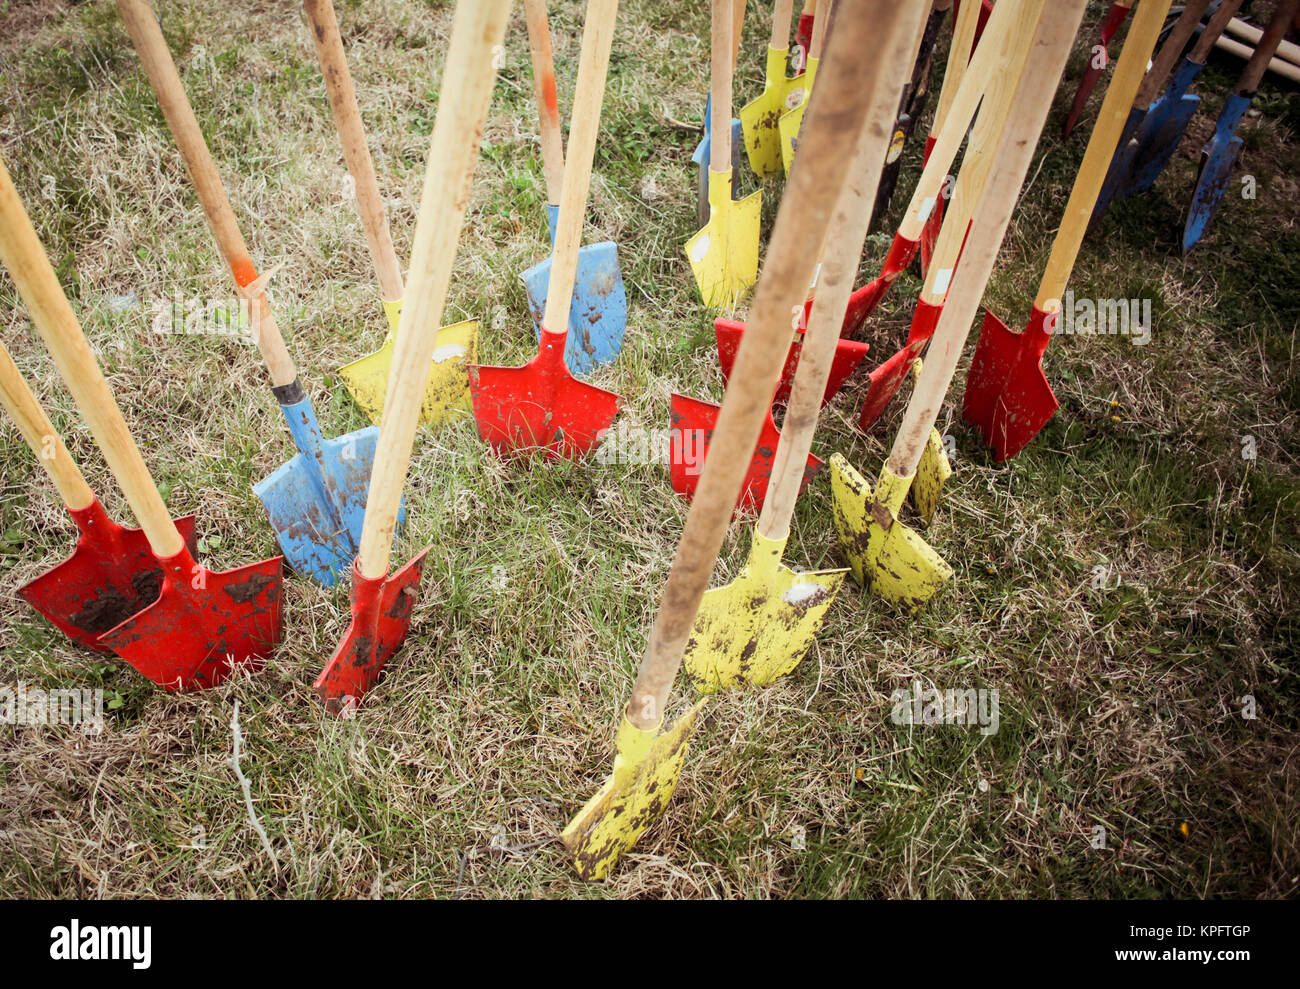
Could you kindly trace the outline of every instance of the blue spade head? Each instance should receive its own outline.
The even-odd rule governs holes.
[[[1165,93],[1152,103],[1137,132],[1132,177],[1126,194],[1140,193],[1150,188],[1170,161],[1200,103],[1200,96],[1186,93],[1204,65],[1185,59],[1175,72],[1172,80]]]
[[[612,240],[582,247],[579,254],[564,357],[566,365],[575,374],[589,374],[599,365],[612,361],[621,349],[627,322],[627,299],[615,245]],[[552,260],[548,258],[522,273],[535,325],[540,340],[541,320],[546,307]]]
[[[708,224],[710,213],[708,202],[708,178],[711,149],[711,94],[706,101],[704,120],[703,136],[692,156],[692,161],[697,165],[697,205],[698,219],[701,227]],[[744,147],[743,128],[739,118],[733,118],[731,140],[732,176],[732,199],[736,198],[736,185],[740,167],[740,156]]]
[[[1184,255],[1197,243],[1207,228],[1231,181],[1232,173],[1244,143],[1235,133],[1238,124],[1250,105],[1253,94],[1247,95],[1235,93],[1228,98],[1222,111],[1213,136],[1203,148],[1197,184],[1192,196],[1184,231],[1182,247]]]

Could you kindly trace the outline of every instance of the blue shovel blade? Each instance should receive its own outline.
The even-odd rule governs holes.
[[[1233,169],[1244,143],[1241,138],[1234,136],[1228,141],[1220,141],[1220,135],[1216,135],[1203,151],[1200,172],[1187,217],[1183,237],[1182,248],[1184,255],[1198,242],[1210,223],[1219,204],[1222,200],[1231,180]]]
[[[1132,194],[1149,189],[1169,162],[1200,102],[1199,96],[1187,95],[1187,91],[1203,67],[1203,63],[1198,63],[1185,59],[1177,69],[1167,90],[1151,105],[1136,134],[1137,146],[1134,153],[1133,177],[1125,193]]]
[[[589,374],[602,364],[612,361],[621,349],[627,322],[627,299],[615,245],[612,240],[582,247],[579,253],[565,352],[565,363],[573,374]],[[541,315],[545,312],[552,260],[548,258],[522,273],[539,340]]]
[[[711,95],[706,101],[703,136],[692,156],[692,161],[697,165],[697,202],[698,218],[701,226],[707,225],[710,215],[710,209],[708,203],[708,178],[711,149]],[[738,118],[733,118],[731,139],[732,175],[732,200],[737,198],[736,184],[740,171],[740,151],[744,148],[742,123]]]

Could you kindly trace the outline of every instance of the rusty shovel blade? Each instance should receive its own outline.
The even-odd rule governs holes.
[[[121,526],[109,517],[97,498],[87,508],[69,511],[79,531],[76,548],[70,557],[17,590],[20,597],[80,646],[105,654],[112,651],[99,640],[101,635],[147,607],[158,598],[162,583],[162,571],[142,530]],[[194,552],[194,516],[185,516],[174,521],[188,547]]]
[[[237,667],[264,659],[280,640],[282,609],[282,557],[276,557],[227,571],[212,571],[196,563],[188,548],[157,562],[162,570],[162,585],[156,601],[100,637],[99,642],[119,655],[147,678],[168,690],[182,692],[208,688],[221,682]]]
[[[402,644],[408,633],[412,614],[417,600],[427,548],[396,573],[376,579],[365,578],[354,563],[352,570],[352,620],[342,640],[313,687],[330,711],[341,714],[353,708],[380,677],[387,662]]]

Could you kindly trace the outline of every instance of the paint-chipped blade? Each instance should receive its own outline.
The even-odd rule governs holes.
[[[685,713],[668,732],[640,731],[624,718],[617,736],[613,773],[561,833],[561,840],[572,855],[578,877],[588,881],[603,880],[620,859],[663,814],[674,792],[689,750],[689,739],[706,698],[702,698]]]
[[[522,367],[476,366],[469,369],[474,411],[480,436],[500,454],[540,454],[550,458],[578,459],[595,449],[617,414],[622,399],[617,394],[580,381],[564,371],[544,366],[539,356]]]
[[[932,428],[921,458],[910,493],[918,514],[929,527],[932,523],[940,501],[943,488],[952,475],[953,470],[941,437],[937,430]]]
[[[794,670],[808,650],[847,572],[843,569],[796,573],[780,563],[786,540],[768,540],[755,531],[749,558],[742,573],[733,582],[705,593],[685,651],[684,665],[694,685],[703,693],[712,693],[749,683],[763,687]]]
[[[627,299],[615,244],[611,240],[582,247],[579,251],[565,352],[565,363],[574,374],[585,375],[614,360],[622,346],[627,324]],[[545,313],[552,261],[548,258],[521,274],[527,292],[537,334],[540,340],[542,314]]]
[[[718,309],[734,307],[757,281],[762,192],[760,190],[739,201],[728,199],[712,211],[709,222],[685,244],[685,251],[705,306]]]
[[[352,570],[351,605],[352,619],[339,645],[314,684],[315,690],[330,711],[338,713],[354,710],[369,689],[378,681],[388,661],[401,645],[409,632],[411,618],[417,599],[427,547],[401,569],[385,577],[373,580],[363,577],[354,563]]]
[[[786,108],[785,101],[796,78],[786,78],[786,66],[789,55],[788,49],[776,49],[768,46],[765,70],[765,85],[761,94],[739,111],[739,118],[742,128],[744,145],[752,171],[761,178],[775,177],[784,173],[781,156],[779,124],[780,115]]]
[[[870,348],[870,344],[841,338],[837,343],[822,401],[823,407],[835,396],[848,378],[864,360]],[[720,364],[724,379],[728,381],[745,332],[745,324],[739,321],[719,318],[715,322],[715,333]],[[774,404],[784,405],[788,402],[802,348],[802,328],[791,344],[778,386],[773,398]]]
[[[300,452],[253,487],[263,504],[287,561],[297,571],[328,588],[348,573],[359,546],[379,427],[369,426],[330,440],[322,440],[319,458]],[[399,525],[404,517],[404,508],[399,510]]]
[[[1232,173],[1244,143],[1242,139],[1235,136],[1225,142],[1218,134],[1202,151],[1199,174],[1186,219],[1182,241],[1182,253],[1187,254],[1203,236],[1225,194],[1232,177]]]
[[[282,557],[276,557],[228,571],[213,571],[196,564],[187,549],[161,562],[164,580],[157,600],[134,616],[103,635],[99,641],[123,658],[145,677],[170,691],[189,691],[211,687],[223,681],[234,668],[250,663],[256,669],[280,641],[282,610]]]
[[[1049,331],[1047,317],[1034,307],[1024,333],[1014,333],[993,313],[986,314],[968,377],[963,403],[963,417],[980,431],[985,443],[993,449],[997,460],[1002,461],[1014,456],[1030,442],[1059,409],[1059,403],[1041,367],[1041,358]]]
[[[721,405],[673,393],[670,402],[670,475],[674,490],[688,500],[693,497],[707,456],[708,448]],[[780,435],[769,411],[753,454],[736,507],[760,512],[766,496]],[[824,466],[824,461],[810,453],[800,485],[801,492]]]
[[[788,175],[792,167],[798,144],[799,136],[815,76],[816,60],[809,59],[807,68],[793,79],[787,91],[785,103],[786,108],[778,120],[778,128],[783,171]]]
[[[421,414],[421,423],[434,425],[446,419],[469,414],[471,409],[466,372],[467,366],[477,360],[478,320],[467,320],[442,327],[438,332]],[[381,418],[394,351],[394,338],[390,332],[378,351],[340,368],[339,374],[358,405],[373,422],[378,424]]]
[[[100,636],[157,600],[162,584],[162,571],[142,530],[118,525],[105,512],[97,500],[85,509],[70,512],[79,529],[79,538],[71,556],[17,590],[18,595],[77,644],[102,654],[112,651],[98,640]],[[174,521],[185,542],[194,549],[194,516],[185,516]]]
[[[907,483],[882,471],[882,478],[889,478],[891,487],[877,495],[863,476],[854,469],[842,455],[834,454],[830,462],[835,524],[842,549],[856,578],[866,590],[910,611],[919,610],[952,576],[953,570],[924,539],[897,518],[897,509],[906,493]]]
[[[1200,105],[1200,96],[1186,93],[1167,107],[1157,104],[1151,108],[1138,133],[1138,145],[1134,154],[1133,177],[1128,194],[1141,193],[1152,187],[1175,153]]]
[[[919,249],[919,241],[908,239],[896,233],[882,267],[881,272],[876,279],[851,294],[840,335],[847,337],[858,337],[866,321],[875,310],[894,282],[910,266]]]

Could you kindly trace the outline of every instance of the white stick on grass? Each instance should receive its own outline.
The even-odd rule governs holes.
[[[248,812],[249,821],[257,834],[265,850],[275,864],[279,864],[265,830],[256,814],[252,800],[250,781],[243,773],[240,766],[242,734],[238,716],[239,712],[239,701],[235,700],[231,724],[233,739],[233,749],[232,756],[228,761],[241,786]]]

